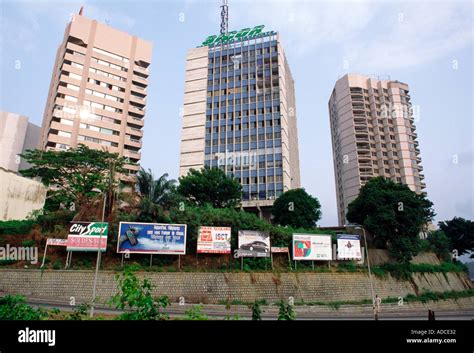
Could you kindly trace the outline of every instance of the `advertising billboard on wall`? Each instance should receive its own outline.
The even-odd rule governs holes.
[[[186,251],[186,225],[180,224],[136,223],[138,222],[120,222],[118,235],[117,250],[118,253],[131,253],[154,254],[185,255]]]
[[[97,251],[99,246],[99,239],[101,239],[100,248],[102,252],[106,251],[108,231],[108,223],[96,222],[80,222],[72,221],[70,225],[67,241],[67,251]]]
[[[270,257],[270,236],[268,232],[255,231],[239,230],[238,245],[238,257]]]
[[[201,226],[199,229],[197,244],[197,253],[208,253],[231,254],[231,227],[221,227]]]
[[[361,254],[360,237],[357,235],[343,234],[337,235],[337,260],[361,260]]]
[[[332,248],[331,235],[301,234],[293,234],[293,260],[310,260],[312,261],[316,260],[325,261],[332,260]]]

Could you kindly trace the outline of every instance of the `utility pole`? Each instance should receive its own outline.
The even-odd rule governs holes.
[[[220,34],[228,34],[228,9],[228,0],[222,0],[221,11],[221,17]]]

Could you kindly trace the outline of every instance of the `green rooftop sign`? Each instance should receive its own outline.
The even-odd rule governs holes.
[[[208,36],[206,40],[202,44],[202,46],[210,46],[210,47],[222,44],[224,44],[236,41],[252,39],[253,38],[272,34],[276,33],[272,31],[267,32],[263,32],[264,25],[259,25],[252,28],[245,28],[239,31],[231,31],[226,34],[214,35]]]

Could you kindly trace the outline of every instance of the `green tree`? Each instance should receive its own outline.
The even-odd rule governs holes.
[[[289,226],[297,228],[311,228],[315,226],[317,221],[321,218],[321,206],[318,199],[308,194],[303,187],[297,189],[293,189],[285,192],[276,199],[272,208],[272,214],[274,217],[274,222],[284,226]]]
[[[138,172],[136,186],[141,197],[140,206],[140,218],[142,221],[147,220],[151,221],[156,219],[156,217],[160,210],[167,210],[174,204],[178,202],[178,197],[176,189],[176,181],[172,179],[168,179],[168,174],[164,174],[156,180],[150,169],[147,171],[142,168]]]
[[[216,208],[236,207],[240,204],[242,187],[238,181],[226,175],[225,172],[218,168],[212,168],[206,167],[200,170],[191,169],[186,176],[179,178],[178,192],[190,202],[198,206],[209,204]]]
[[[431,250],[435,252],[440,258],[446,261],[450,260],[450,254],[451,244],[450,240],[442,230],[437,230],[429,233],[427,239],[426,239],[429,244]]]
[[[388,247],[394,257],[403,263],[408,263],[419,250],[419,234],[425,224],[429,222],[435,215],[432,208],[432,202],[428,200],[424,194],[418,194],[412,191],[405,185],[396,183],[382,177],[377,177],[369,180],[360,190],[359,196],[349,204],[346,216],[349,222],[362,224],[374,237],[375,244],[379,247]]]
[[[143,282],[134,274],[132,270],[126,268],[122,275],[117,275],[116,280],[117,278],[119,292],[112,297],[110,302],[116,306],[116,309],[123,310],[130,309],[131,311],[125,312],[118,317],[120,320],[165,320],[169,318],[167,314],[160,312],[160,308],[166,308],[170,303],[169,298],[165,296],[155,298],[152,294],[152,286],[150,280],[145,278]]]
[[[451,243],[450,250],[457,250],[459,256],[460,255],[474,251],[474,222],[460,217],[455,217],[451,220],[440,222],[437,224],[450,240]]]
[[[111,194],[116,188],[118,184],[118,179],[115,174],[124,172],[123,166],[125,163],[125,159],[117,154],[99,150],[92,149],[84,145],[79,145],[78,147],[63,151],[56,151],[28,150],[20,156],[33,166],[28,169],[20,171],[23,176],[30,177],[40,177],[44,185],[52,187],[48,196],[53,202],[56,201],[56,207],[60,202],[70,207],[71,203],[75,205],[76,210],[80,207],[89,203],[92,199],[97,197],[97,193],[94,189],[109,193],[109,199],[114,198]]]

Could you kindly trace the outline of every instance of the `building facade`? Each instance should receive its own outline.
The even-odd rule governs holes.
[[[106,150],[128,158],[133,164],[124,165],[127,171],[132,174],[138,170],[141,152],[149,72],[152,53],[152,44],[137,37],[115,29],[109,26],[87,18],[81,14],[73,16],[65,31],[64,38],[58,49],[52,75],[43,121],[39,148],[61,150],[77,147],[81,143],[95,149]]]
[[[23,153],[27,150],[36,148],[40,137],[40,127],[34,124],[30,123],[28,117],[13,113],[0,111],[0,167],[13,172],[29,168],[29,164],[22,158],[19,155]]]
[[[228,175],[240,180],[243,190],[242,200],[244,208],[257,211],[262,216],[269,217],[269,208],[280,194],[287,190],[300,187],[299,157],[294,82],[278,34],[272,31],[263,33],[263,26],[257,26],[252,29],[245,29],[218,36],[209,36],[202,46],[188,51],[186,64],[185,87],[180,156],[180,176],[186,175],[191,168],[200,169],[205,166],[222,168]]]
[[[360,188],[372,177],[381,176],[389,178],[395,182],[406,184],[413,191],[419,193],[424,192],[425,187],[423,171],[416,131],[415,122],[408,85],[404,83],[388,79],[383,79],[362,75],[349,74],[342,77],[336,83],[329,101],[329,108],[333,153],[339,226],[346,224],[346,214],[348,205],[358,196]]]

